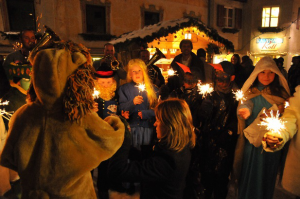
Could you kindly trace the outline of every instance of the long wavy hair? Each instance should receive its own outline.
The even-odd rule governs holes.
[[[171,98],[161,102],[156,106],[155,111],[156,118],[160,121],[161,126],[165,133],[162,138],[160,142],[167,144],[168,148],[177,152],[181,151],[183,149],[188,145],[191,149],[195,146],[196,134],[195,136],[191,113],[188,104],[184,100],[175,98]]]
[[[88,50],[85,46],[81,44],[77,44],[70,41],[66,42],[62,42],[59,47],[67,49],[71,51],[71,53],[78,52],[82,53],[88,61],[78,67],[68,78],[66,85],[66,92],[63,100],[64,102],[64,110],[66,115],[70,121],[79,121],[88,113],[92,112],[94,101],[93,96],[93,92],[95,85],[93,75],[95,71],[92,65],[92,59],[90,54]]]
[[[144,82],[146,88],[148,100],[149,102],[150,108],[155,108],[155,107],[157,103],[157,97],[154,88],[148,75],[147,68],[143,60],[139,59],[131,59],[128,64],[128,72],[130,73],[133,67],[133,66],[138,65],[142,70]],[[131,76],[129,75],[127,75],[127,82],[131,82],[133,81]]]

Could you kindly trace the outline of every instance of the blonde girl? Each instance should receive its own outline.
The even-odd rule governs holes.
[[[149,76],[148,78],[147,67],[144,62],[140,59],[131,59],[128,64],[128,68],[127,83],[121,86],[118,91],[119,97],[119,107],[124,116],[128,121],[130,125],[132,134],[132,144],[134,148],[140,149],[144,146],[149,146],[153,138],[153,125],[155,117],[154,110],[153,110],[157,102],[158,88],[152,85]],[[146,85],[145,86],[145,91],[142,91],[137,87],[142,84]]]

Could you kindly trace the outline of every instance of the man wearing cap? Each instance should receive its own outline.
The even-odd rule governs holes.
[[[201,183],[204,189],[205,198],[211,198],[213,194],[215,198],[226,198],[227,192],[228,179],[232,166],[234,153],[237,137],[237,120],[236,111],[238,103],[235,99],[232,90],[234,86],[234,68],[230,62],[224,61],[219,64],[214,65],[216,77],[214,91],[204,99],[199,99],[199,104],[196,118],[200,118],[196,127],[200,128],[201,133],[198,137],[201,141],[201,147],[196,154],[200,154],[198,157],[200,161],[199,171],[201,172]]]

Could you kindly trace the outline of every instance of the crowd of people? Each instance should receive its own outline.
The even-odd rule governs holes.
[[[150,61],[150,52],[144,49],[124,67],[121,61],[116,58],[114,46],[110,43],[104,44],[104,58],[93,62],[87,49],[82,45],[67,41],[56,42],[52,47],[41,50],[33,55],[29,53],[36,44],[34,32],[30,30],[24,30],[20,34],[21,49],[7,56],[1,74],[1,99],[10,101],[9,106],[5,107],[6,111],[15,111],[9,122],[0,118],[1,136],[0,196],[12,196],[25,198],[93,198],[108,199],[112,191],[131,195],[137,191],[141,198],[225,199],[228,193],[229,179],[235,182],[238,189],[238,198],[272,199],[278,173],[282,173],[282,183],[284,188],[296,196],[300,196],[300,175],[296,161],[300,159],[299,138],[296,133],[299,123],[300,71],[300,57],[293,57],[293,64],[288,72],[283,67],[283,58],[275,59],[268,57],[261,58],[255,66],[248,56],[233,55],[230,61],[223,61],[218,64],[210,64],[205,61],[206,53],[204,49],[197,49],[197,55],[192,52],[193,46],[191,40],[181,40],[180,45],[181,53],[175,57],[170,66],[178,74],[165,79],[159,68]],[[277,134],[259,125],[260,121],[273,111],[278,111],[287,127]],[[13,64],[32,65],[32,74],[30,79],[11,75]],[[207,95],[200,93],[197,84],[200,79],[202,84],[208,83],[213,87],[213,91]],[[236,101],[234,93],[239,89],[245,93],[244,101]],[[291,105],[287,108],[283,105],[289,100]],[[120,80],[127,81],[123,85]],[[285,167],[280,167],[285,161]]]

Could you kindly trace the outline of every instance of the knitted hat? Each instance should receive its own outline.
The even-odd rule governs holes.
[[[100,78],[109,78],[114,76],[115,75],[115,71],[113,71],[111,67],[105,62],[102,62],[100,66],[95,73],[94,72],[95,77]]]

